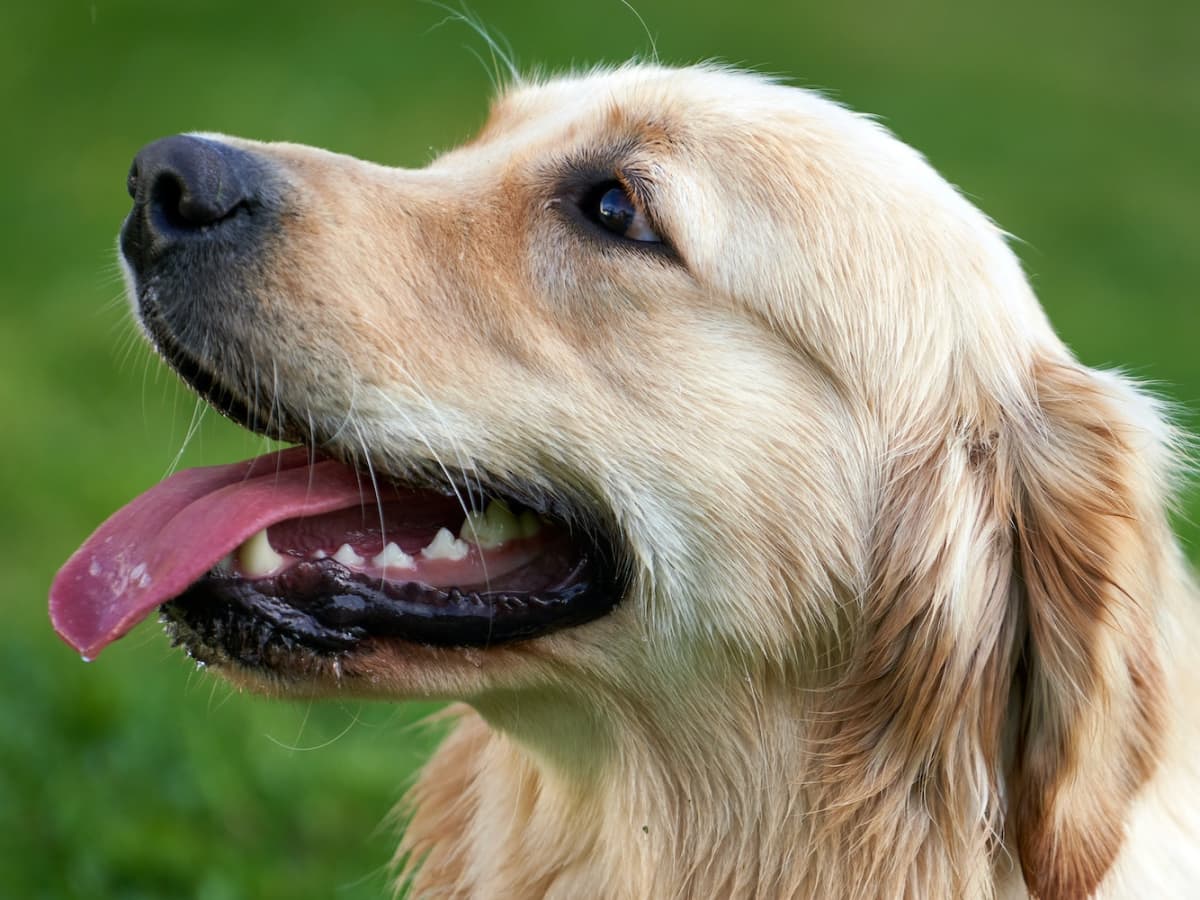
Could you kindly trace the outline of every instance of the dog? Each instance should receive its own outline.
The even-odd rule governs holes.
[[[453,699],[454,729],[410,792],[397,881],[415,897],[812,898],[1164,898],[1194,896],[1200,881],[1196,590],[1166,512],[1183,473],[1183,440],[1158,402],[1124,376],[1082,367],[1054,334],[1001,230],[879,124],[813,93],[728,68],[634,65],[514,84],[499,95],[479,136],[417,171],[388,168],[308,147],[202,134],[165,137],[140,151],[128,176],[133,208],[121,231],[121,253],[139,323],[164,360],[209,403],[250,429],[300,446],[244,463],[179,473],[116,513],[68,560],[51,589],[51,614],[62,637],[90,657],[158,608],[174,640],[233,682],[273,695]]]

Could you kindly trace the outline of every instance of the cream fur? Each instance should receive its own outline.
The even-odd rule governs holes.
[[[230,677],[275,691],[459,698],[456,727],[417,783],[398,861],[414,897],[690,898],[1164,898],[1194,896],[1200,884],[1200,808],[1191,699],[1197,695],[1195,591],[1165,517],[1179,454],[1158,405],[1124,378],[1080,367],[1052,331],[1001,231],[880,125],[814,94],[727,69],[630,67],[514,85],[500,96],[480,137],[417,171],[387,169],[312,149],[229,140],[275,161],[300,199],[259,289],[263,318],[288,327],[254,333],[283,399],[342,437],[341,449],[387,473],[422,464],[489,473],[588,497],[620,527],[635,565],[630,595],[605,619],[533,641],[473,653],[384,642],[304,678],[230,670]],[[561,213],[553,172],[588,158],[636,172],[653,190],[648,212],[677,255],[669,260],[588,238]]]

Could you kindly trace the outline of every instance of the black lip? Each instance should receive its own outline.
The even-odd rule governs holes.
[[[286,410],[277,398],[274,405],[276,409],[270,415],[260,413],[237,392],[210,371],[176,339],[160,307],[144,293],[140,292],[138,303],[139,317],[146,333],[157,352],[185,383],[218,412],[250,431],[284,442],[306,443],[310,440],[296,418]]]
[[[299,648],[324,656],[342,655],[375,638],[395,638],[430,645],[484,647],[538,636],[595,619],[612,610],[621,595],[614,574],[617,570],[602,551],[584,553],[562,586],[534,592],[444,590],[417,583],[388,584],[353,573],[332,559],[301,562],[277,578],[251,579],[211,572],[161,609],[171,636],[197,658],[210,663],[232,660],[250,667],[273,665],[279,650],[292,655]]]
[[[206,224],[182,223],[171,212],[175,202],[154,202],[154,192],[177,186],[173,180],[136,187],[134,203],[120,230],[119,244],[135,283],[137,312],[144,331],[157,352],[182,380],[220,413],[257,434],[289,442],[304,442],[308,430],[300,425],[301,419],[274,397],[258,399],[256,373],[245,362],[253,333],[270,333],[273,324],[266,320],[256,290],[269,277],[266,262],[282,253],[281,225],[297,201],[281,170],[262,157],[210,140],[210,151],[237,159],[239,171],[253,187],[234,191],[243,197],[221,216]]]

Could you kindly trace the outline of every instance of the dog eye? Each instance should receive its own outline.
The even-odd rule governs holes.
[[[650,226],[644,213],[631,198],[627,190],[618,182],[606,182],[591,190],[581,204],[581,210],[592,221],[611,232],[629,240],[652,243],[661,243],[661,238]]]

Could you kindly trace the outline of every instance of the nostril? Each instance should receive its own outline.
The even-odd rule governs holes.
[[[271,208],[273,170],[269,161],[257,154],[220,141],[188,135],[175,135],[148,144],[138,152],[127,175],[126,186],[134,205],[121,231],[121,248],[126,259],[139,274],[165,256],[168,251],[188,245],[218,246],[249,238],[266,222],[260,211]]]
[[[243,198],[222,198],[217,195],[198,193],[177,173],[169,170],[159,173],[150,190],[151,209],[171,227],[181,229],[194,229],[215,223],[231,215],[246,202]]]
[[[186,135],[176,135],[149,144],[138,153],[128,173],[126,187],[134,201],[135,215],[144,218],[150,237],[173,239],[223,221],[242,209],[251,207],[260,188],[263,169],[261,162],[251,154],[220,142]]]
[[[184,190],[178,178],[173,173],[165,172],[159,175],[150,189],[150,203],[152,211],[162,217],[166,224],[174,228],[186,228],[208,223],[203,222],[191,222],[180,210]]]

